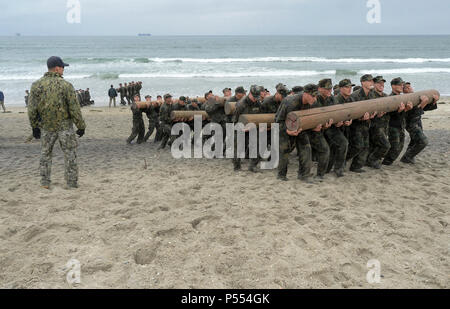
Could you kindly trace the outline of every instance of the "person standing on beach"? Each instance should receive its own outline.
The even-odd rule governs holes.
[[[50,189],[51,179],[52,153],[54,145],[58,139],[61,148],[64,153],[65,165],[65,178],[68,188],[78,188],[78,171],[76,149],[78,145],[76,134],[81,138],[85,133],[86,125],[83,119],[80,106],[76,98],[74,86],[63,79],[64,68],[68,66],[61,58],[53,56],[49,58],[47,62],[48,72],[40,79],[34,83],[31,88],[28,109],[28,114],[30,123],[33,130],[33,136],[37,139],[41,139],[41,158],[40,162],[41,186],[46,189]],[[75,133],[73,124],[79,129]]]
[[[24,98],[26,106],[28,106],[29,98],[29,91],[27,90],[26,89],[25,94],[26,94]]]
[[[126,104],[126,103],[124,99],[126,96],[126,89],[120,82],[119,87],[116,91],[120,94],[120,104],[125,106]]]
[[[4,104],[4,98],[5,100],[4,94],[1,90],[0,93],[0,104],[2,108],[4,113],[6,112],[6,110]]]
[[[111,87],[108,92],[108,95],[110,99],[109,104],[109,108],[111,108],[112,101],[114,103],[114,107],[116,107],[116,98],[118,95],[116,90],[112,84]]]

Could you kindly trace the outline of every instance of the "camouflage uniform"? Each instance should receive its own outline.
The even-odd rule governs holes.
[[[397,159],[400,155],[404,147],[405,138],[405,134],[406,120],[405,121],[406,112],[399,113],[396,111],[390,113],[389,132],[389,141],[391,145],[390,149],[386,155],[383,162],[384,165],[392,165]],[[392,91],[391,96],[398,95],[393,92]]]
[[[275,96],[269,96],[264,99],[262,104],[261,105],[261,112],[267,114],[273,114],[277,113],[279,107],[281,103],[282,102],[278,102],[275,100]]]
[[[125,98],[126,96],[127,98],[127,91],[125,87],[123,86],[121,87],[116,91],[120,93],[120,100],[121,100],[120,104],[122,105],[126,105]]]
[[[137,109],[137,105],[134,101],[131,106],[131,110],[133,115],[133,125],[132,132],[130,136],[127,140],[127,143],[130,144],[137,137],[138,137],[137,141],[137,145],[143,143],[144,139],[145,131],[144,120],[143,122],[142,112],[138,107]]]
[[[85,130],[86,126],[82,116],[80,106],[76,99],[74,87],[68,82],[64,80],[60,74],[52,72],[47,72],[43,77],[34,83],[31,88],[28,109],[29,120],[32,128],[42,128],[41,143],[42,147],[40,165],[41,181],[41,185],[45,186],[49,186],[51,182],[52,150],[56,141],[59,140],[60,146],[64,153],[65,163],[65,177],[67,184],[71,187],[76,187],[78,180],[78,169],[76,152],[77,142],[73,126],[74,123],[79,130]]]
[[[166,146],[171,136],[171,130],[172,126],[171,113],[173,110],[173,104],[169,104],[165,103],[161,106],[160,112],[161,130],[162,130],[161,137],[161,144],[159,148],[163,150]]]
[[[223,139],[223,143],[225,144],[226,136],[226,131],[227,115],[225,115],[224,106],[222,105],[213,98],[212,98],[205,103],[205,110],[207,113],[209,117],[210,121],[210,123],[215,123],[219,124],[222,128]],[[210,137],[204,135],[204,140],[205,140]]]
[[[381,117],[376,117],[371,121],[370,132],[370,153],[367,160],[367,165],[373,167],[379,168],[379,165],[391,147],[388,136],[390,116],[390,114],[388,113]],[[384,93],[380,94],[374,90],[374,97],[377,98],[387,97],[387,94]]]
[[[428,138],[424,135],[423,128],[421,118],[425,111],[429,111],[437,109],[437,102],[433,100],[433,102],[427,105],[423,110],[416,106],[414,109],[406,113],[406,130],[408,131],[411,140],[406,152],[402,160],[408,163],[414,162],[414,158],[421,152],[425,149],[428,144]]]
[[[128,102],[128,106],[129,105],[133,102],[133,87],[130,83],[126,88],[126,98]]]
[[[353,160],[350,170],[354,171],[362,169],[367,163],[367,158],[369,154],[370,142],[370,121],[354,120],[350,127],[349,142],[349,147],[347,155],[347,161]],[[366,95],[362,88],[351,94],[352,102],[374,99],[375,97],[373,93],[375,91],[371,91]]]
[[[261,114],[261,105],[258,101],[256,102],[252,102],[249,97],[250,96],[246,96],[236,103],[236,108],[232,118],[233,123],[238,123],[241,115],[246,114]],[[241,159],[237,157],[237,149],[238,149],[237,145],[238,141],[237,133],[236,131],[234,140],[235,150],[235,156],[233,160],[233,163],[235,170],[239,170],[241,167]],[[249,170],[254,171],[254,170],[260,161],[259,153],[257,157],[250,159],[250,165]],[[246,157],[249,152],[249,132],[245,132],[245,149]]]
[[[149,121],[148,131],[144,138],[144,142],[148,141],[148,140],[152,135],[155,129],[158,130],[159,128],[159,106],[155,106],[151,105],[145,112]]]
[[[343,127],[339,127],[339,128],[334,125],[324,131],[324,135],[327,141],[330,148],[330,154],[327,172],[330,173],[334,166],[336,172],[342,173],[345,167],[345,161],[348,149],[348,141],[344,134],[344,130]],[[339,104],[335,97],[331,96],[332,97],[325,98],[319,94],[318,99],[319,104],[323,107],[331,106]]]
[[[310,177],[313,164],[312,159],[312,147],[317,152],[319,164],[317,174],[322,177],[327,171],[329,161],[330,149],[322,133],[323,132],[303,131],[297,136],[290,136],[286,133],[287,128],[285,123],[287,116],[290,112],[309,109],[320,106],[317,103],[312,106],[303,104],[303,91],[299,94],[289,96],[283,100],[276,115],[276,121],[280,127],[280,159],[278,171],[278,176],[282,178],[286,177],[288,169],[289,155],[292,150],[292,145],[295,145],[299,154],[299,168],[298,177],[305,180]],[[308,85],[304,90],[317,94],[317,87],[313,88]]]

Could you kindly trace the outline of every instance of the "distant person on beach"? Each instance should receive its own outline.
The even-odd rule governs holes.
[[[4,104],[4,95],[2,91],[0,91],[0,105],[2,106],[4,114],[6,111]]]
[[[68,66],[61,58],[53,56],[49,58],[47,62],[48,72],[40,79],[32,84],[31,88],[28,109],[29,120],[33,131],[33,136],[37,139],[41,139],[41,157],[40,162],[41,186],[46,189],[50,189],[51,179],[52,154],[57,139],[64,154],[65,166],[65,178],[68,188],[78,188],[78,171],[76,149],[78,145],[76,134],[81,138],[85,133],[86,125],[83,119],[80,106],[76,98],[74,86],[63,79],[64,68]],[[75,133],[74,129],[74,123],[78,129]]]
[[[25,98],[24,96],[26,106],[28,106],[29,96],[29,91],[27,90],[24,92],[26,93]]]
[[[114,107],[116,107],[116,98],[118,95],[116,90],[112,84],[108,92],[108,95],[110,99],[109,102],[109,107],[111,108],[112,101],[114,103]]]

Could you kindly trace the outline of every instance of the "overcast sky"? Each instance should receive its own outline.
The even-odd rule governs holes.
[[[150,33],[154,35],[297,35],[349,35],[362,34],[366,35],[390,34],[450,34],[450,6],[448,0],[381,0],[381,24],[369,24],[366,18],[368,11],[367,4],[368,0],[122,0],[78,0],[81,4],[81,24],[69,24],[66,19],[68,0],[0,0],[0,35],[13,35],[18,32],[24,35],[135,35],[139,33]]]

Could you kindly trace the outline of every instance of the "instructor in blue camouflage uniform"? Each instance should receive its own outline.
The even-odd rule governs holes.
[[[78,188],[78,171],[76,151],[78,144],[74,129],[74,123],[78,129],[76,133],[80,137],[84,136],[86,125],[82,116],[80,106],[77,100],[74,87],[68,82],[63,79],[64,68],[68,65],[61,58],[52,56],[47,61],[48,72],[40,79],[34,83],[31,88],[28,109],[28,113],[31,126],[33,130],[33,136],[37,139],[41,139],[41,157],[40,162],[41,186],[46,189],[50,189],[51,177],[52,155],[53,147],[58,139],[60,146],[64,153],[65,165],[65,177],[68,188]]]

